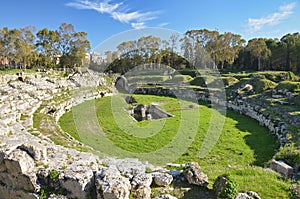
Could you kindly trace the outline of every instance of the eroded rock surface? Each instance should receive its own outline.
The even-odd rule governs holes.
[[[206,174],[202,172],[201,168],[198,163],[194,162],[189,162],[191,163],[186,164],[184,171],[184,175],[185,177],[191,185],[192,184],[202,186],[207,186],[208,184],[208,178]]]

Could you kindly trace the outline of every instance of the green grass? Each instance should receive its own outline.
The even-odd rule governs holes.
[[[97,150],[104,150],[109,155],[115,155],[135,157],[146,160],[151,158],[151,152],[153,152],[159,162],[164,162],[166,159],[161,159],[156,152],[163,147],[167,145],[166,150],[170,150],[170,155],[182,152],[178,149],[181,143],[190,145],[174,162],[179,163],[186,163],[192,161],[198,162],[204,171],[209,177],[210,187],[219,174],[229,173],[237,181],[239,191],[246,191],[250,190],[258,192],[262,198],[270,198],[275,196],[279,198],[288,198],[290,182],[282,180],[278,175],[261,168],[267,164],[274,154],[274,150],[278,148],[279,146],[275,138],[268,134],[268,130],[264,127],[259,126],[258,122],[245,116],[236,113],[232,111],[227,111],[225,122],[219,138],[209,154],[200,159],[201,146],[209,143],[203,143],[210,127],[213,133],[208,137],[219,136],[218,129],[218,124],[223,116],[217,111],[204,104],[198,106],[190,106],[192,102],[183,102],[180,107],[179,101],[173,98],[153,96],[148,96],[134,95],[139,103],[146,104],[153,102],[161,103],[161,107],[173,115],[173,118],[151,121],[135,122],[124,110],[125,104],[121,100],[108,97],[86,102],[76,107],[70,112],[62,116],[60,120],[60,124],[63,130]],[[77,126],[86,119],[90,123],[93,123],[91,106],[96,112],[94,116],[101,126],[103,131],[89,132],[93,125],[89,126],[86,125],[82,128]],[[196,134],[191,134],[192,130],[196,130]],[[181,139],[176,140],[179,133]],[[183,134],[180,134],[179,127],[182,130]],[[180,121],[186,122],[184,126]],[[200,120],[194,120],[199,117],[200,113]],[[108,148],[112,146],[107,143],[111,143],[114,147]],[[226,169],[229,164],[231,169]],[[198,122],[199,126],[194,124]],[[213,121],[210,125],[211,118]]]
[[[274,82],[270,80],[263,78],[262,79],[258,79],[258,80],[254,82],[254,91],[255,89],[256,93],[260,93],[265,91],[269,89],[272,89],[278,85]]]
[[[168,80],[169,78],[168,76],[158,75],[145,75],[143,76],[136,76],[128,77],[128,82],[131,83],[153,83],[162,82]]]
[[[300,92],[300,82],[284,81],[283,81],[279,83],[278,86],[275,87],[276,90],[287,90],[291,92]]]
[[[23,72],[25,72],[21,69],[12,69],[4,68],[6,69],[2,68],[0,70],[0,74],[13,74]],[[26,73],[35,73],[36,71],[37,70],[31,69],[26,69]]]
[[[164,82],[165,83],[183,83],[191,81],[193,78],[188,75],[176,75],[171,79]]]
[[[65,132],[67,131],[62,131],[58,125],[57,124],[53,116],[46,114],[40,112],[43,107],[43,105],[34,113],[33,118],[33,127],[35,128],[44,135],[51,139],[55,144],[75,149],[79,151],[88,151],[88,149],[84,146],[80,146],[76,143],[68,138],[68,137]]]

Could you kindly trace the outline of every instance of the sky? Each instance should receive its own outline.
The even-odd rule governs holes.
[[[300,0],[253,0],[249,1],[239,0],[208,0],[210,1],[199,0],[96,0],[1,0],[0,23],[0,28],[6,27],[11,28],[19,28],[29,26],[35,26],[37,31],[45,27],[56,31],[62,22],[70,23],[74,25],[76,31],[83,31],[88,33],[88,39],[91,43],[92,49],[100,45],[105,41],[110,40],[125,31],[135,34],[137,30],[146,30],[147,34],[159,29],[178,32],[182,34],[188,30],[195,29],[205,29],[216,30],[222,33],[227,32],[231,32],[242,35],[244,39],[248,40],[255,37],[272,38],[279,38],[288,33],[300,32]]]

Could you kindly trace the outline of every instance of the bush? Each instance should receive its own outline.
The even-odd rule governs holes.
[[[283,147],[280,148],[279,153],[278,151],[275,157],[276,160],[283,160],[288,164],[294,166],[296,164],[300,164],[300,148],[298,147],[293,143],[294,144],[287,144]]]
[[[233,199],[238,192],[237,191],[237,184],[235,180],[229,175],[225,174],[218,177],[215,181],[213,185],[213,189],[219,198],[224,198]]]
[[[277,90],[287,90],[291,92],[299,92],[300,90],[300,82],[284,81],[282,82],[281,82],[278,84],[279,85],[274,88]]]
[[[50,179],[56,179],[59,175],[59,171],[56,170],[52,170],[50,173]]]

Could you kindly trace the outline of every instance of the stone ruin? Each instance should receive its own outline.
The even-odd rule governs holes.
[[[115,82],[115,85],[116,89],[122,92],[128,92],[128,81],[125,76],[120,76],[119,78],[118,76]]]
[[[170,172],[163,168],[158,168],[147,163],[143,163],[135,159],[118,160],[113,158],[101,159],[92,153],[82,152],[56,145],[46,136],[33,127],[33,113],[37,111],[44,100],[50,100],[64,92],[68,92],[89,83],[94,79],[87,80],[80,76],[75,76],[70,80],[57,76],[43,76],[39,74],[23,75],[24,79],[18,79],[19,75],[5,75],[0,77],[0,105],[1,109],[0,124],[0,198],[35,199],[40,198],[42,190],[49,189],[53,193],[48,197],[53,199],[74,198],[95,198],[108,199],[113,198],[128,199],[130,193],[138,198],[151,199],[151,183],[164,187],[168,186],[176,179],[186,180],[192,184],[200,182],[206,187],[207,176],[201,173],[197,165],[187,164],[184,171]],[[278,122],[273,120],[272,116],[260,111],[264,105],[259,102],[254,102],[248,99],[233,99],[227,102],[227,107],[257,120],[263,125],[269,128],[271,132],[278,136],[280,142],[284,143],[286,139],[287,124],[283,121]],[[143,118],[155,118],[172,116],[155,106],[137,105],[135,112]],[[49,108],[45,106],[45,111],[53,116],[57,122],[61,115],[71,108],[73,101],[66,101]],[[271,167],[283,175],[290,177],[293,168],[279,162],[272,162]],[[96,92],[91,95],[78,96],[75,100],[75,104],[81,103],[86,100],[103,96]],[[137,89],[142,93],[157,92],[161,95],[172,92],[164,90]],[[196,96],[200,99],[208,101],[215,98],[208,98],[206,94],[198,92]],[[162,195],[155,198],[176,198],[169,195]],[[150,168],[156,172],[147,173],[145,168]],[[286,117],[283,111],[282,116],[284,121],[292,117]],[[122,87],[126,88],[126,82],[123,81]],[[291,121],[298,124],[299,120]],[[61,196],[55,196],[59,191]],[[185,93],[185,89],[180,92]]]
[[[153,104],[149,106],[147,105],[141,104],[135,105],[138,103],[134,97],[130,95],[126,95],[124,99],[127,104],[131,104],[134,105],[133,109],[131,109],[128,111],[131,116],[136,120],[138,121],[149,120],[155,120],[160,119],[173,117],[173,116],[157,106]]]
[[[138,121],[149,120],[155,120],[160,119],[174,117],[165,111],[154,105],[146,106],[148,105],[139,104],[132,109],[130,115]]]

